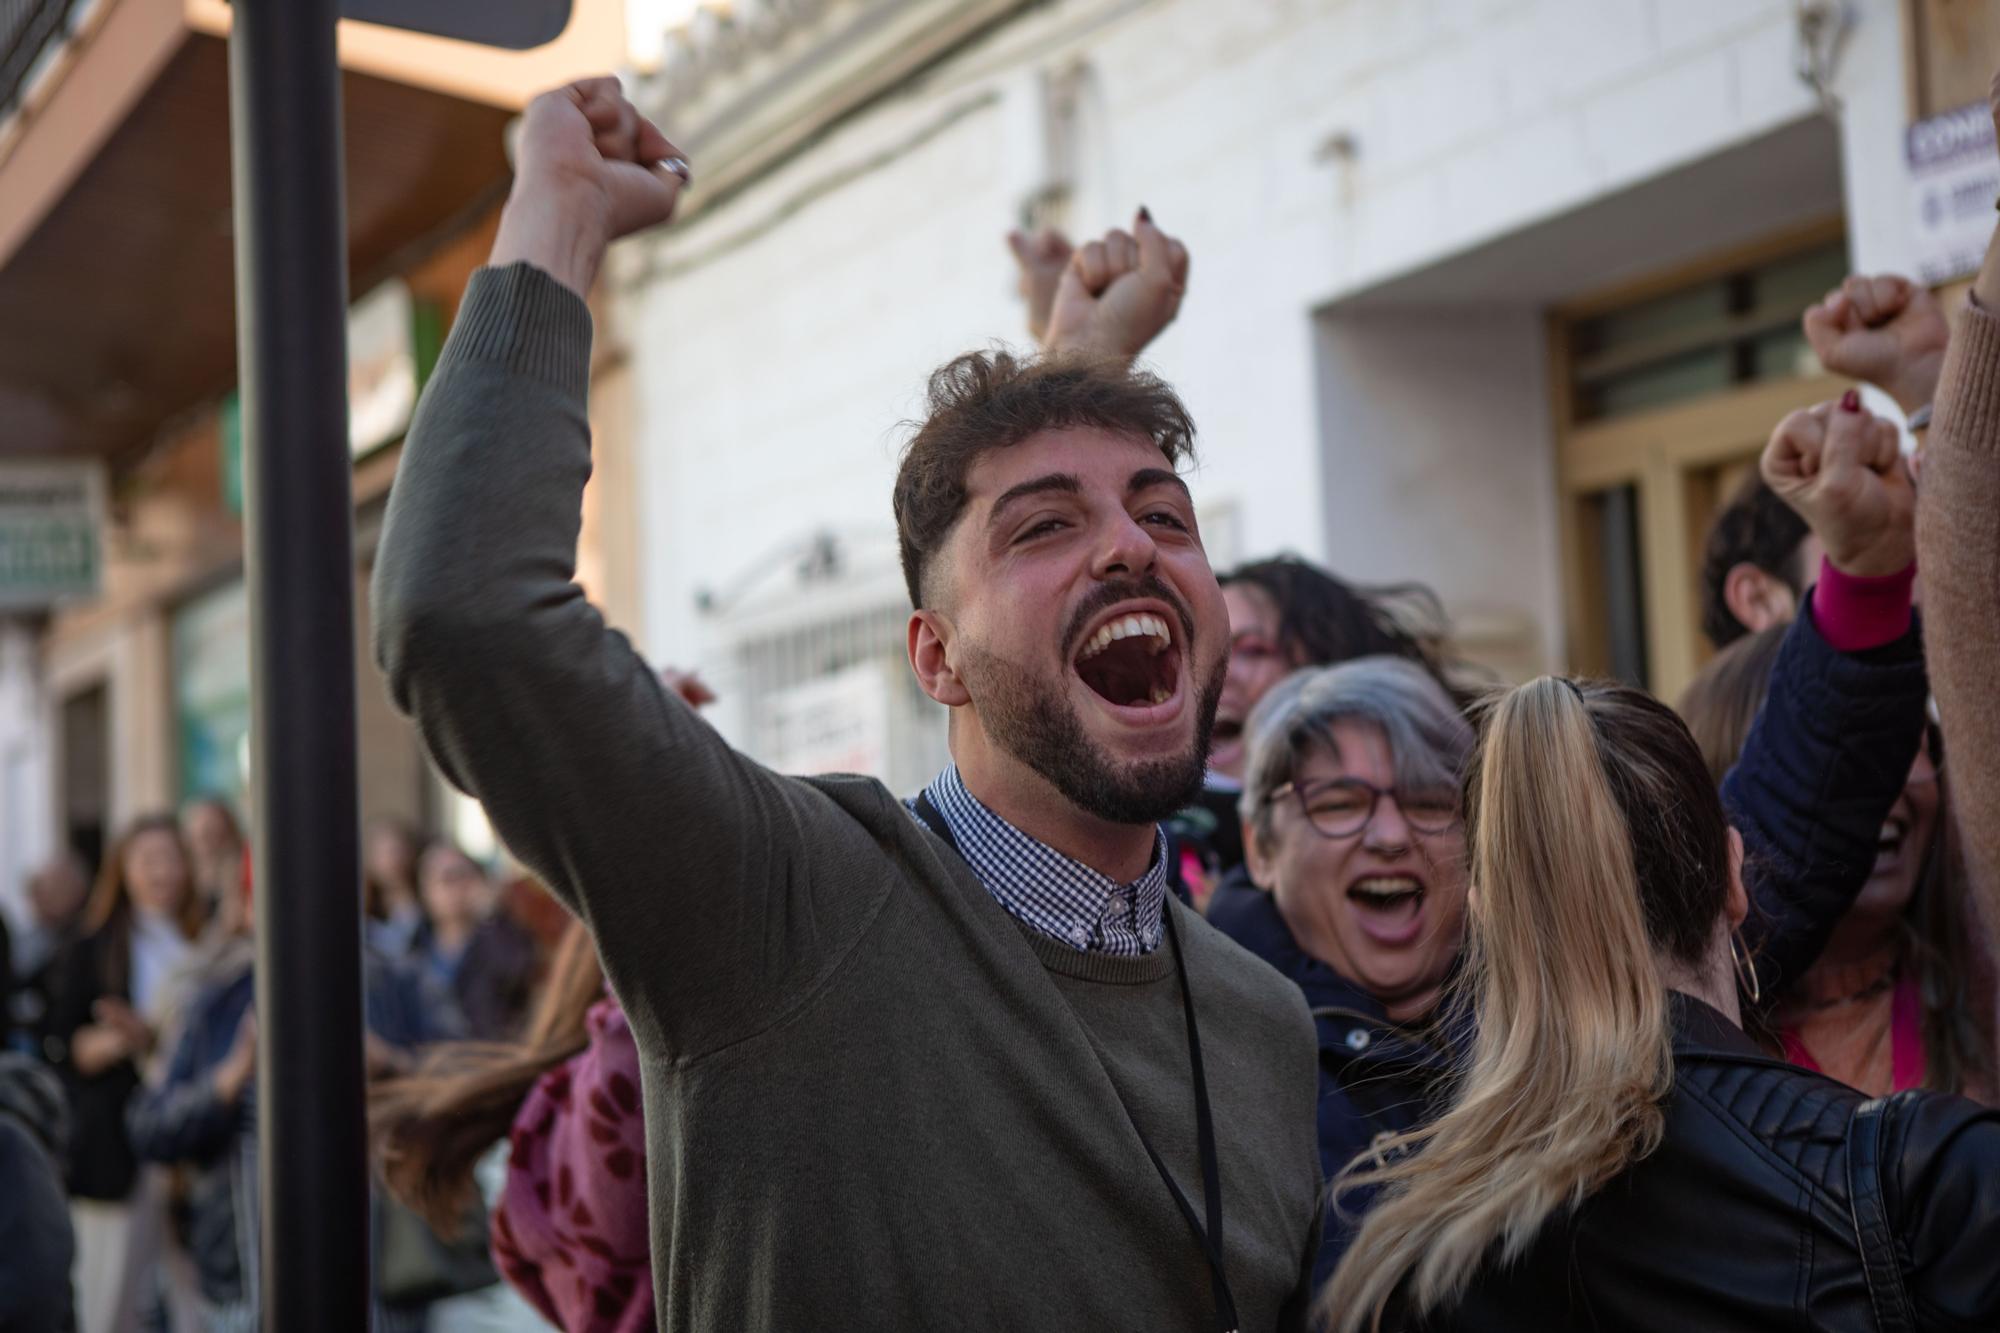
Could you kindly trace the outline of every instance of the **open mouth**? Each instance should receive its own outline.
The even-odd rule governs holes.
[[[1218,714],[1213,724],[1212,735],[1214,744],[1219,747],[1236,743],[1241,739],[1244,731],[1243,720],[1239,717]]]
[[[1150,611],[1112,617],[1085,639],[1072,664],[1080,680],[1107,702],[1120,708],[1143,708],[1170,703],[1179,689],[1180,651],[1174,644],[1166,618]]]
[[[1382,943],[1404,943],[1420,928],[1422,907],[1426,891],[1424,884],[1412,875],[1376,875],[1357,880],[1348,889],[1346,897],[1360,909],[1360,923],[1366,932]]]
[[[1874,869],[1876,873],[1895,868],[1899,864],[1908,832],[1908,825],[1900,818],[1893,817],[1882,826],[1878,836],[1878,850]]]

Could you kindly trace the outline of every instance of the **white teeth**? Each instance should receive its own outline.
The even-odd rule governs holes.
[[[1166,623],[1161,617],[1149,614],[1137,614],[1126,616],[1106,624],[1088,641],[1078,656],[1079,661],[1095,655],[1119,639],[1144,636],[1152,639],[1151,651],[1155,654],[1162,652],[1172,644]]]
[[[1415,879],[1407,877],[1372,877],[1355,882],[1351,890],[1375,897],[1395,897],[1410,893],[1421,893],[1422,887]]]

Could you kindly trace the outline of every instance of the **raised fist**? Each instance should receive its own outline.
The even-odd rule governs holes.
[[[1829,402],[1791,413],[1778,425],[1761,459],[1761,472],[1768,486],[1805,519],[1824,545],[1830,562],[1844,573],[1859,576],[1884,576],[1901,572],[1915,560],[1915,487],[1899,447],[1899,432],[1893,423],[1873,416],[1861,406],[1858,392],[1851,390],[1837,404]]]
[[[677,695],[692,708],[698,709],[715,701],[717,696],[693,671],[684,671],[674,668],[665,668],[658,673],[661,683],[668,691]]]
[[[1045,228],[1032,236],[1017,230],[1008,233],[1007,240],[1019,268],[1019,291],[1026,304],[1029,334],[1039,342],[1045,339],[1059,283],[1073,256],[1073,246],[1061,232],[1051,228]]]
[[[1942,310],[1928,288],[1896,275],[1870,277],[1855,275],[1805,312],[1803,323],[1806,336],[1823,366],[1833,373],[1868,382],[1890,394],[1907,413],[1931,402],[1941,372],[1949,330]]]
[[[540,266],[580,293],[586,294],[609,242],[668,220],[691,173],[682,153],[627,100],[616,77],[586,79],[536,97],[525,111],[516,150],[516,174],[494,249],[494,264],[524,260]]]
[[[1189,259],[1186,247],[1161,231],[1142,207],[1130,233],[1118,228],[1076,250],[1057,287],[1045,344],[1054,350],[1082,350],[1129,359],[1137,356],[1177,315],[1186,287]]]

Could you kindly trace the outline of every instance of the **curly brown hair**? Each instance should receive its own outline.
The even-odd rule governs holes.
[[[1182,401],[1166,383],[1153,375],[1129,370],[1119,361],[1063,355],[1025,358],[1000,350],[967,353],[945,364],[929,376],[925,418],[916,424],[903,452],[893,495],[902,567],[913,608],[927,605],[925,578],[931,563],[968,503],[967,478],[977,460],[990,451],[1015,445],[1045,430],[1086,426],[1151,441],[1174,469],[1193,459],[1195,427]]]

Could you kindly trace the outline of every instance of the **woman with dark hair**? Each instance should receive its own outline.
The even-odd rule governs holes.
[[[1210,770],[1240,781],[1246,756],[1242,729],[1263,693],[1290,672],[1304,667],[1333,665],[1356,658],[1384,656],[1413,661],[1463,704],[1442,663],[1447,621],[1435,593],[1418,583],[1361,588],[1295,556],[1286,555],[1245,564],[1218,577],[1230,612],[1232,644],[1229,674],[1217,712]]]
[[[1882,830],[1880,849],[1869,879],[1811,967],[1758,1006],[1788,1058],[1874,1096],[1921,1086],[1993,1101],[1996,1061],[1990,947],[1953,846],[1941,734],[1932,726]],[[1783,631],[1780,627],[1739,639],[1703,668],[1678,706],[1717,781],[1734,764],[1765,697]]]
[[[183,834],[191,857],[196,884],[205,912],[212,921],[235,912],[242,897],[242,884],[247,873],[246,844],[241,825],[229,803],[220,796],[204,796],[188,803],[182,811]],[[234,921],[222,920],[215,933],[226,935],[234,933]]]
[[[1772,1329],[1993,1328],[2000,1308],[2000,1117],[1953,1095],[1908,1092],[1884,1103],[1766,1055],[1741,1030],[1738,988],[1757,991],[1737,930],[1748,913],[1743,851],[1688,728],[1664,705],[1630,687],[1543,678],[1508,693],[1491,711],[1468,790],[1473,886],[1465,983],[1474,1047],[1450,1110],[1430,1125],[1386,1140],[1340,1186],[1380,1190],[1318,1309],[1334,1329],[1698,1328],[1710,1333]]]
[[[125,1130],[125,1106],[140,1085],[140,1067],[157,1041],[158,1002],[204,924],[206,913],[194,883],[192,863],[173,815],[156,813],[129,823],[107,857],[83,914],[80,936],[63,950],[51,967],[47,1009],[40,1030],[41,1051],[64,1081],[74,1119],[68,1181],[77,1236],[79,1327],[88,1333],[119,1327],[132,1316],[161,1234],[160,1201],[142,1175]]]
[[[1389,657],[1411,661],[1462,705],[1466,699],[1453,689],[1441,664],[1446,620],[1434,593],[1416,583],[1364,590],[1296,557],[1281,556],[1244,565],[1218,577],[1230,615],[1231,654],[1215,720],[1208,779],[1200,801],[1170,824],[1181,879],[1213,920],[1256,909],[1254,887],[1242,872],[1243,834],[1236,808],[1247,757],[1246,725],[1253,710],[1269,690],[1294,671],[1337,664],[1364,657]]]
[[[461,1223],[475,1198],[474,1168],[503,1136],[510,1144],[507,1182],[490,1221],[493,1258],[503,1277],[547,1318],[570,1333],[633,1333],[654,1326],[644,1178],[645,1155],[636,1046],[621,1009],[608,997],[588,931],[573,921],[558,949],[524,1036],[516,1043],[460,1043],[433,1049],[415,1073],[376,1084],[370,1094],[370,1118],[379,1161],[388,1189],[443,1234]]]

